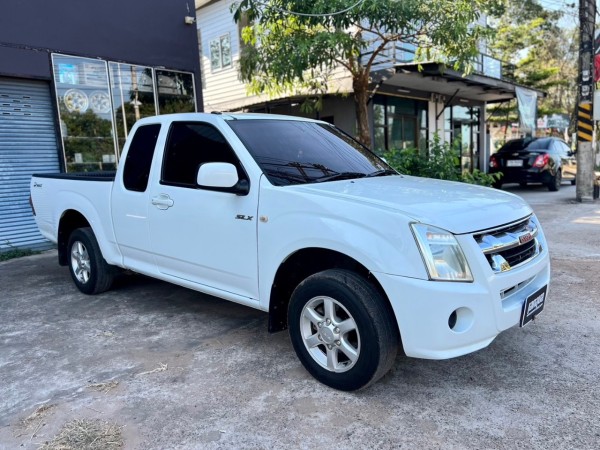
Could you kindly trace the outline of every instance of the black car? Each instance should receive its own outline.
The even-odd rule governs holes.
[[[573,153],[565,142],[558,138],[548,137],[546,138],[529,138],[510,140],[490,157],[490,174],[501,172],[503,176],[493,184],[499,189],[504,183],[519,183],[522,187],[530,183],[541,183],[547,186],[550,191],[556,191],[560,188],[562,180],[569,180],[575,185],[576,163]]]

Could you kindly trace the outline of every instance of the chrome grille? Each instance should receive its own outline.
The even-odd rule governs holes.
[[[474,235],[475,239],[485,256],[494,272],[505,272],[521,265],[536,257],[540,252],[540,245],[537,239],[538,232],[538,228],[535,222],[530,217],[521,221],[499,228],[490,230]]]

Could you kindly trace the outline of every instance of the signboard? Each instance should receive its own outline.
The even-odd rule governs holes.
[[[519,116],[520,124],[522,128],[529,130],[534,134],[536,128],[537,102],[537,94],[535,91],[517,86],[515,89],[517,97]]]

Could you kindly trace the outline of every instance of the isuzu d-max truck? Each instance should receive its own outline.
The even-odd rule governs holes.
[[[343,391],[367,387],[387,372],[400,349],[409,357],[436,359],[452,358],[484,348],[503,330],[530,322],[543,308],[550,278],[548,247],[539,222],[526,202],[514,195],[478,186],[407,176],[395,172],[379,157],[328,123],[284,116],[245,114],[179,114],[146,118],[137,122],[129,135],[116,173],[34,175],[31,181],[32,203],[41,234],[57,244],[59,264],[68,266],[75,285],[85,294],[98,294],[109,289],[116,273],[126,269],[268,312],[270,332],[288,329],[295,350],[304,367],[320,382]]]

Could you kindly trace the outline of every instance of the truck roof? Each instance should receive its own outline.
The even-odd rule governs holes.
[[[159,116],[149,117],[141,120],[145,122],[150,121],[156,121],[157,117],[163,117],[170,120],[186,121],[203,120],[210,118],[220,117],[224,120],[288,120],[325,123],[314,119],[295,116],[259,113],[243,113],[213,112],[211,113],[187,113],[167,114]]]

